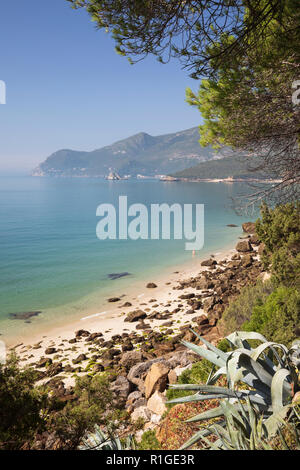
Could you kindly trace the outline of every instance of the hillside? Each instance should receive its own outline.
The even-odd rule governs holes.
[[[199,144],[199,132],[197,127],[183,131],[154,137],[146,133],[141,133],[102,148],[89,152],[78,151],[66,149],[57,151],[46,159],[33,173],[34,176],[107,176],[110,171],[115,171],[122,176],[127,175],[135,176],[139,174],[151,176],[174,173],[204,161],[215,158],[215,151],[210,148],[202,148]]]
[[[249,160],[242,156],[232,155],[221,159],[202,162],[197,165],[175,173],[172,176],[179,178],[196,179],[224,179],[228,178],[239,179],[247,179],[254,178],[256,179],[275,178],[275,175],[267,174],[261,171],[255,172],[249,170],[250,164]]]

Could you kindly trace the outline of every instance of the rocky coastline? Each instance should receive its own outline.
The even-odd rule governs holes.
[[[151,282],[147,286],[153,296],[148,302],[140,302],[138,308],[118,297],[107,300],[118,303],[123,324],[122,330],[118,333],[114,331],[90,331],[84,328],[77,330],[71,338],[60,338],[45,345],[44,339],[33,345],[20,344],[12,348],[20,358],[22,366],[29,365],[37,371],[37,385],[46,384],[58,399],[67,402],[74,399],[74,384],[75,376],[94,375],[107,370],[111,375],[111,389],[119,406],[123,407],[129,414],[132,423],[142,420],[144,424],[140,434],[146,430],[160,428],[166,409],[166,392],[168,385],[176,382],[179,375],[196,361],[196,357],[181,344],[181,340],[200,343],[191,328],[213,344],[217,344],[222,338],[222,333],[219,323],[224,311],[231,301],[237,297],[244,286],[254,284],[258,279],[267,277],[260,262],[260,257],[263,247],[255,233],[254,223],[243,224],[244,232],[231,255],[219,260],[213,256],[199,263],[199,274],[189,278],[178,280],[174,286],[170,285],[170,301],[160,302],[155,295],[157,287],[156,282]],[[50,436],[43,436],[35,444],[36,448],[47,448],[47,440]]]

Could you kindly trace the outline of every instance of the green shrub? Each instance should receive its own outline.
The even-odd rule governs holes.
[[[212,364],[204,359],[199,362],[194,363],[190,369],[184,370],[178,378],[178,384],[190,384],[199,383],[205,384],[207,380],[212,369]],[[168,401],[177,398],[179,398],[190,395],[190,392],[182,390],[178,390],[168,389],[166,395]],[[167,408],[171,409],[173,405],[167,403]]]
[[[137,450],[160,450],[161,446],[159,442],[156,437],[155,431],[153,430],[149,430],[145,432],[144,432],[142,436],[141,442],[138,445]]]
[[[115,406],[113,406],[113,396],[110,390],[109,374],[100,374],[94,377],[86,376],[76,379],[75,392],[75,400],[68,403],[61,411],[51,415],[49,426],[50,430],[55,432],[65,444],[65,449],[76,449],[79,445],[85,433],[94,429],[95,424],[104,424],[110,421],[111,414],[107,414],[107,410],[113,410],[112,414],[115,410]]]
[[[256,221],[256,230],[260,239],[265,245],[265,249],[262,258],[263,263],[266,269],[270,269],[273,276],[273,280],[277,285],[282,284],[289,286],[300,286],[300,202],[276,206],[273,210],[264,203],[261,208],[261,218]]]
[[[23,370],[19,368],[17,356],[11,355],[5,366],[0,364],[0,443],[0,449],[6,449],[16,450],[20,448],[25,441],[30,441],[37,431],[43,431],[45,428],[44,410],[46,406],[47,395],[39,389],[33,387],[36,379],[36,372],[32,369],[27,368]]]
[[[297,289],[281,286],[274,291],[266,300],[264,304],[255,306],[252,313],[250,320],[243,325],[243,329],[247,331],[256,331],[267,337],[272,341],[285,344],[290,345],[297,335],[297,329],[300,324],[300,293]]]
[[[255,286],[247,286],[242,289],[239,296],[235,300],[231,301],[229,305],[225,310],[222,319],[218,322],[218,327],[224,336],[241,329],[243,324],[251,318],[252,311],[255,306],[262,305],[273,290],[273,287],[270,281],[263,283],[262,281],[258,281]]]

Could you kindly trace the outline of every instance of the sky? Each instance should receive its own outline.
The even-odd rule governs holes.
[[[6,83],[6,105],[0,104],[0,172],[11,171],[30,171],[55,151],[66,148],[89,151],[141,132],[157,135],[174,132],[199,125],[202,121],[199,112],[185,102],[185,90],[187,85],[196,91],[198,87],[197,81],[190,79],[187,72],[181,69],[180,63],[175,60],[166,65],[160,64],[153,56],[133,66],[115,52],[113,40],[103,31],[97,31],[94,24],[84,10],[73,10],[66,0],[15,0],[11,2],[0,2],[0,79]]]

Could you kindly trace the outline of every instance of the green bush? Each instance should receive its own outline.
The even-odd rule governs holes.
[[[155,431],[153,430],[149,430],[145,432],[144,432],[142,436],[141,442],[137,445],[137,450],[160,450],[161,446],[159,442],[156,437]]]
[[[274,291],[266,300],[264,304],[255,306],[252,313],[250,320],[243,325],[243,329],[247,331],[256,331],[262,334],[271,341],[290,345],[297,335],[297,328],[299,328],[300,322],[300,293],[297,289],[281,286]]]
[[[36,373],[33,369],[27,368],[22,371],[19,367],[17,357],[12,354],[5,365],[0,365],[0,449],[16,450],[20,448],[25,441],[30,441],[34,436],[37,431],[42,432],[45,428],[45,422],[43,410],[45,410],[47,402],[47,395],[37,388],[33,388],[36,378]]]
[[[256,221],[256,231],[261,241],[266,245],[262,259],[265,268],[270,269],[273,276],[273,280],[277,285],[282,284],[300,287],[300,202],[276,206],[273,210],[264,203],[261,208],[261,218]]]
[[[94,430],[95,424],[106,424],[112,415],[106,412],[110,410],[116,411],[113,405],[113,396],[110,390],[110,382],[107,374],[100,374],[94,377],[86,376],[76,379],[75,392],[74,401],[68,402],[66,406],[60,411],[51,415],[49,424],[49,428],[56,433],[65,444],[64,449],[75,449],[77,448],[86,432]]]
[[[258,281],[255,286],[247,286],[242,289],[239,296],[235,300],[231,301],[229,305],[224,311],[222,319],[219,321],[218,326],[223,335],[226,336],[234,331],[240,330],[245,322],[250,320],[253,308],[256,306],[262,305],[273,290],[273,287],[270,281],[263,283],[262,281]]]
[[[204,359],[199,362],[194,363],[190,369],[185,369],[182,373],[178,378],[178,384],[192,384],[199,383],[205,384],[207,380],[212,369],[212,364]],[[179,398],[190,395],[190,391],[168,389],[166,395],[168,400],[173,400],[171,399]],[[167,403],[167,408],[171,409],[174,405]]]

